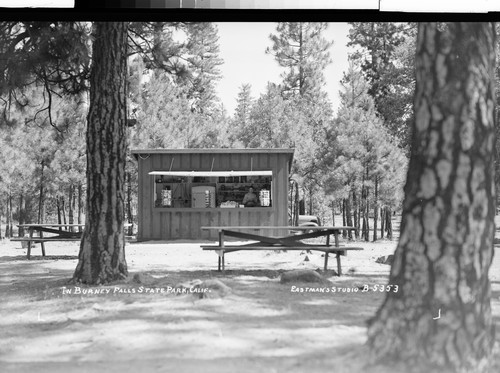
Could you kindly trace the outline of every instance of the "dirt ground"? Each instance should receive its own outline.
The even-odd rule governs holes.
[[[387,369],[370,367],[366,362],[366,321],[374,314],[384,295],[377,291],[353,292],[353,288],[386,284],[390,266],[374,262],[377,257],[393,253],[397,241],[382,241],[375,243],[362,243],[364,251],[352,251],[342,258],[343,276],[338,277],[329,272],[325,273],[332,285],[281,284],[279,279],[282,272],[296,268],[321,269],[323,265],[322,253],[307,254],[296,252],[237,252],[226,255],[227,270],[225,276],[216,271],[217,258],[216,253],[200,250],[200,242],[162,242],[126,243],[126,254],[130,275],[142,273],[142,284],[135,281],[104,287],[73,286],[68,283],[77,264],[78,243],[46,243],[47,257],[42,258],[39,244],[32,252],[32,260],[28,261],[20,243],[5,240],[0,243],[0,372],[7,372],[209,372],[387,372]],[[200,293],[177,293],[181,283],[218,278],[232,290],[221,299],[207,292],[207,298],[200,298]],[[493,288],[492,306],[495,322],[500,328],[500,256],[498,251],[490,272]],[[306,287],[321,291],[330,288],[330,293],[306,291]],[[330,268],[337,267],[332,257]]]

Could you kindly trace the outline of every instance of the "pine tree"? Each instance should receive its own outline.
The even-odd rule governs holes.
[[[407,148],[409,143],[410,130],[410,124],[413,117],[412,108],[412,101],[414,90],[414,57],[416,29],[414,24],[383,22],[352,22],[349,34],[349,46],[354,46],[358,50],[352,56],[360,62],[363,73],[370,85],[369,92],[374,99],[377,110],[384,120],[384,124],[399,141],[401,147]]]
[[[354,218],[353,225],[359,229],[362,220],[364,229],[362,234],[366,241],[369,237],[368,212],[372,207],[377,217],[382,195],[386,195],[386,189],[390,188],[394,191],[401,187],[400,178],[396,177],[397,170],[404,169],[404,158],[400,151],[377,115],[373,98],[368,93],[369,85],[364,78],[356,60],[350,59],[350,65],[341,83],[343,88],[340,93],[341,105],[336,119],[331,127],[327,131],[321,151],[317,158],[321,160],[320,167],[323,171],[322,182],[327,193],[332,194],[338,199],[345,199],[347,206],[352,207]],[[346,212],[348,221],[351,219],[351,212],[349,208]],[[398,203],[396,198],[388,207],[392,207]]]
[[[249,140],[245,137],[246,129],[250,124],[250,115],[255,100],[251,96],[251,84],[243,84],[240,88],[237,99],[237,104],[233,118],[231,122],[230,133],[229,139],[231,144],[237,147],[245,146],[242,144],[248,144]]]
[[[272,47],[266,49],[266,53],[272,54],[281,67],[287,68],[285,72],[282,76],[283,80],[283,92],[288,97],[298,95],[313,100],[321,90],[325,83],[323,70],[331,61],[328,49],[334,42],[328,42],[322,35],[323,31],[327,29],[327,23],[280,22],[276,29],[277,35],[271,34],[270,38],[273,43]]]
[[[415,107],[416,118],[413,128],[411,155],[406,184],[400,240],[396,250],[389,280],[392,287],[374,318],[369,322],[368,341],[374,361],[393,360],[406,366],[405,370],[418,366],[420,372],[443,371],[491,372],[489,365],[494,339],[490,300],[491,290],[488,273],[492,260],[495,229],[494,172],[494,110],[495,26],[491,23],[424,23],[419,25],[416,58],[417,65]]]
[[[290,145],[289,122],[287,115],[287,104],[281,95],[280,88],[272,83],[268,83],[266,92],[257,99],[250,112],[249,124],[241,129],[238,140],[246,147],[251,148],[272,148],[287,147]]]
[[[189,74],[184,77],[184,80],[188,80],[188,97],[192,102],[191,106],[193,111],[204,113],[210,113],[217,103],[217,97],[215,87],[217,81],[222,77],[218,66],[223,65],[223,60],[219,57],[218,32],[217,26],[212,23],[204,22],[198,23],[189,23],[186,25],[187,39],[186,48]]]
[[[86,216],[85,227],[80,247],[79,260],[73,276],[74,281],[92,284],[103,284],[125,278],[128,274],[125,252],[124,221],[126,141],[126,99],[127,51],[127,24],[122,22],[95,23],[93,32],[95,39],[92,52],[93,63],[90,84],[90,103],[88,117],[87,140],[87,181]]]
[[[176,86],[168,75],[160,71],[154,71],[147,82],[142,86],[141,100],[143,104],[137,113],[138,125],[132,129],[133,142],[134,146],[157,148],[186,148],[195,147],[200,142],[204,135],[200,125],[199,119],[191,110],[190,101],[184,88]]]
[[[289,111],[294,112],[293,118],[287,126],[287,132],[291,144],[296,147],[293,170],[309,198],[309,212],[313,213],[313,198],[320,179],[319,170],[316,160],[320,142],[324,134],[324,127],[331,119],[332,114],[331,105],[323,88],[325,84],[324,70],[331,61],[329,49],[333,42],[329,42],[322,36],[327,27],[327,23],[283,22],[277,25],[276,34],[271,34],[270,38],[273,44],[266,52],[272,54],[280,65],[286,69],[282,75],[283,81],[281,86],[282,96],[290,102]]]

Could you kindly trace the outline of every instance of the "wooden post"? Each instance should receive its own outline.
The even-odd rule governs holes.
[[[31,249],[31,245],[32,241],[34,228],[33,227],[29,227],[29,236],[30,240],[28,242],[27,259],[30,260]]]

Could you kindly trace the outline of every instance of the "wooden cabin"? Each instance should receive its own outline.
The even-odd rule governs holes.
[[[294,149],[149,149],[131,151],[138,163],[138,240],[205,239],[217,239],[217,231],[201,231],[201,226],[288,226],[288,184]],[[257,203],[244,205],[244,197],[251,186],[257,198]]]

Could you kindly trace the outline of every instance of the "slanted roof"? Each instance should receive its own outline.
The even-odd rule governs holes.
[[[219,154],[228,153],[226,154],[235,153],[251,154],[266,153],[270,153],[289,154],[293,157],[294,149],[288,148],[239,148],[235,149],[229,148],[190,148],[188,149],[138,149],[130,151],[137,157],[138,154],[204,154]]]
[[[271,153],[276,154],[288,154],[289,162],[289,172],[291,169],[294,151],[294,148],[235,148],[237,149],[229,148],[191,148],[187,149],[139,149],[131,150],[131,152],[137,160],[139,156],[144,156],[152,154],[267,154]]]

